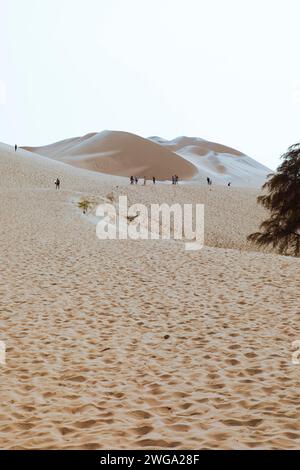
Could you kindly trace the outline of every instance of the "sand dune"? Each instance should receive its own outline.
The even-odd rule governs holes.
[[[129,186],[127,180],[91,172],[21,150],[15,154],[9,146],[0,145],[1,198],[0,263],[0,340],[7,343],[7,365],[0,365],[0,448],[5,449],[260,449],[297,449],[300,444],[299,419],[299,367],[292,364],[292,342],[300,338],[299,313],[299,260],[255,251],[246,242],[246,235],[257,228],[265,213],[256,203],[257,190],[235,188],[182,185]],[[75,203],[81,196],[103,200],[112,192],[114,196],[127,195],[131,203],[204,202],[206,210],[206,247],[200,252],[185,252],[181,241],[99,241],[89,218],[81,214]],[[52,180],[59,175],[62,181],[61,191],[55,191]]]
[[[183,179],[190,179],[198,172],[192,163],[159,145],[147,139],[129,133],[121,132],[105,131],[98,134],[90,134],[81,138],[69,139],[49,146],[36,148],[28,147],[24,147],[26,150],[53,158],[75,166],[107,174],[130,177],[130,175],[151,178],[155,175],[158,180],[169,180],[173,174],[178,174]]]
[[[234,149],[198,138],[180,137],[170,141],[157,137],[152,137],[145,139],[133,134],[122,132],[105,131],[98,134],[92,133],[82,137],[66,140],[42,147],[23,147],[27,150],[82,168],[108,174],[129,177],[130,175],[151,178],[156,175],[157,180],[170,180],[171,176],[175,174],[179,175],[181,181],[188,181],[194,184],[205,184],[207,176],[211,178],[215,184],[226,184],[230,182],[236,186],[253,187],[261,187],[271,170],[265,167],[249,157]]]
[[[178,153],[183,150],[187,147],[194,147],[196,153],[200,156],[204,156],[211,152],[227,154],[238,156],[243,156],[243,153],[230,147],[219,144],[212,142],[207,141],[203,139],[194,137],[181,136],[169,141],[157,136],[152,136],[154,137],[149,137],[149,139],[171,149],[173,151]]]
[[[208,176],[217,184],[226,184],[229,182],[236,186],[251,187],[261,187],[265,181],[267,177],[272,171],[268,168],[246,155],[235,149],[199,138],[185,137],[179,137],[173,140],[168,141],[159,137],[150,137],[151,140],[171,150],[192,163],[197,167],[198,173],[191,182],[203,182]]]

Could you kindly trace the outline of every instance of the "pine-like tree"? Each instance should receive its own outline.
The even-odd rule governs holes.
[[[250,235],[247,239],[261,246],[266,246],[270,245],[278,249],[280,254],[300,256],[300,143],[290,147],[286,153],[282,156],[283,162],[278,168],[276,173],[269,176],[268,181],[264,184],[263,189],[267,190],[267,194],[258,197],[258,202],[271,212],[270,218],[262,223],[260,227],[261,232],[257,232]]]

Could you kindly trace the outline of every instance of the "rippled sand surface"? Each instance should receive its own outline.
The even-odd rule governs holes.
[[[300,260],[269,253],[252,252],[245,242],[246,235],[256,228],[264,213],[255,204],[256,193],[250,190],[215,188],[210,192],[205,188],[161,186],[128,188],[121,180],[113,179],[39,159],[23,152],[16,156],[3,145],[0,149],[1,184],[0,229],[0,340],[7,342],[7,364],[0,366],[0,447],[6,449],[108,449],[149,448],[204,449],[300,448],[300,366],[292,365],[292,342],[300,339]],[[181,242],[100,241],[96,238],[94,225],[78,211],[73,201],[83,196],[104,197],[114,188],[115,195],[127,193],[131,202],[206,202],[206,248],[197,252],[185,252]],[[52,182],[57,175],[62,178],[62,191],[55,192]]]

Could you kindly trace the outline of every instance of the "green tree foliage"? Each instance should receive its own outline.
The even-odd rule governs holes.
[[[283,162],[278,168],[276,173],[269,176],[268,181],[264,184],[263,189],[267,191],[267,194],[258,197],[258,202],[263,206],[270,211],[270,218],[264,221],[260,227],[261,231],[252,234],[247,238],[259,246],[271,246],[279,251],[280,254],[300,256],[300,144],[295,144],[282,156]]]

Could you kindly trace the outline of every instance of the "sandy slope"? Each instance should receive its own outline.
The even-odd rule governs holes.
[[[194,184],[206,184],[206,178],[210,177],[214,183],[226,185],[230,182],[236,186],[260,188],[271,171],[251,158],[234,149],[198,138],[180,137],[170,141],[158,137],[142,138],[136,135],[124,132],[106,131],[99,133],[92,133],[82,137],[70,139],[41,147],[24,147],[28,150],[79,167],[108,174],[123,176],[145,176],[150,180],[154,175],[159,180],[170,180],[172,175],[177,174],[181,180],[189,181]]]
[[[7,365],[0,367],[0,448],[22,448],[96,449],[105,448],[300,448],[299,367],[291,364],[291,342],[300,338],[299,309],[299,287],[300,267],[298,259],[248,251],[244,235],[256,228],[264,213],[255,207],[255,190],[216,188],[210,192],[204,187],[162,185],[130,187],[122,180],[88,172],[21,151],[16,155],[6,146],[0,146],[1,187],[0,276],[0,340],[7,342]],[[185,253],[181,242],[99,241],[95,235],[95,228],[76,208],[73,201],[84,195],[104,198],[113,189],[115,196],[127,193],[131,202],[197,201],[206,203],[207,245],[218,244],[221,248],[206,247],[201,252]],[[62,192],[55,192],[52,180],[57,176],[62,176]]]

